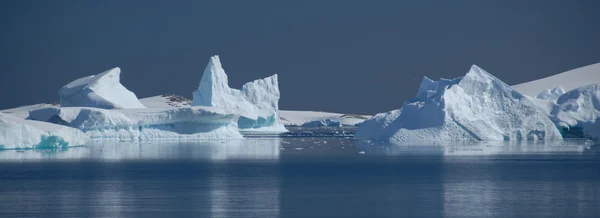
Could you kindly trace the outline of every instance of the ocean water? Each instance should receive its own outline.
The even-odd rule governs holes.
[[[588,142],[578,141],[550,144],[509,144],[503,143],[455,144],[387,145],[370,142],[354,142],[341,134],[307,135],[300,137],[289,135],[279,138],[251,138],[243,140],[225,141],[220,140],[182,143],[164,142],[119,143],[96,143],[81,147],[44,150],[0,150],[0,217],[300,217],[595,217],[600,216],[600,151]]]

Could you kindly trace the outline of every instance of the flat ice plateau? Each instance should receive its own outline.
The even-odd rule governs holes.
[[[411,141],[448,141],[465,140],[488,141],[531,140],[561,140],[562,136],[551,120],[545,115],[539,111],[533,102],[503,82],[477,66],[473,65],[468,73],[463,77],[450,80],[444,79],[433,81],[426,77],[422,81],[416,97],[406,101],[400,109],[376,115],[359,126],[354,139],[363,139],[394,142]]]
[[[121,141],[130,141],[162,139],[182,140],[191,139],[238,139],[242,137],[237,128],[238,115],[230,110],[207,107],[158,108],[128,109],[110,110],[98,108],[80,107],[48,107],[30,111],[30,119],[59,124],[79,129],[92,139],[115,139]]]
[[[0,112],[0,148],[5,149],[41,148],[57,148],[62,147],[83,145],[88,141],[88,137],[84,135],[84,133],[79,130],[65,126],[58,125],[50,123],[28,120]]]
[[[372,116],[368,115],[345,114],[325,112],[311,111],[300,111],[284,110],[280,110],[280,114],[281,118],[283,124],[287,126],[315,127],[322,127],[327,126],[331,127],[350,126],[357,126]]]

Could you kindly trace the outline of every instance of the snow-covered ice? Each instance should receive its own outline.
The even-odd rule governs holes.
[[[0,148],[5,149],[32,148],[51,148],[73,146],[83,145],[87,142],[88,138],[84,133],[76,129],[64,126],[43,122],[22,119],[22,118],[0,112]]]
[[[596,132],[598,129],[598,122],[600,119],[600,84],[595,84],[582,87],[572,90],[562,95],[556,100],[556,104],[553,106],[550,117],[563,132],[572,130],[577,131],[582,131],[585,137],[598,138],[600,135],[600,131]]]
[[[172,94],[168,94],[164,95],[161,95],[144,98],[140,99],[140,102],[144,105],[149,108],[170,108],[183,107],[187,107],[191,106],[191,100],[188,99],[182,96],[180,96]]]
[[[537,95],[536,98],[540,99],[549,100],[555,100],[557,99],[566,92],[561,86],[557,86],[559,87],[544,90]]]
[[[117,67],[99,74],[80,78],[69,83],[60,89],[59,93],[60,99],[60,103],[62,107],[92,107],[108,109],[142,108],[146,107],[137,99],[135,94],[123,86],[120,82],[120,68]]]
[[[19,118],[26,119],[29,115],[29,111],[48,107],[57,106],[52,104],[41,103],[41,104],[30,105],[14,108],[2,110],[0,112],[6,113]]]
[[[281,122],[279,116],[278,102],[280,97],[277,74],[266,78],[253,81],[247,83],[242,86],[241,90],[230,88],[228,84],[228,78],[222,66],[218,56],[212,56],[208,64],[203,73],[198,89],[193,92],[192,106],[208,106],[232,109],[242,112],[238,122],[238,128],[243,129],[262,130],[266,131],[281,132],[287,131]]]
[[[489,141],[528,140],[562,140],[561,134],[548,117],[537,110],[536,106],[527,98],[500,80],[478,67],[474,65],[464,77],[448,80],[433,81],[426,77],[422,81],[416,98],[406,101],[401,109],[379,114],[361,124],[354,139],[368,139],[394,142],[411,141],[447,141],[466,140]]]
[[[317,127],[324,126],[356,126],[363,122],[372,116],[365,115],[345,114],[325,112],[309,111],[302,111],[280,110],[281,119],[284,125],[289,126]]]
[[[531,96],[536,96],[541,92],[545,90],[551,89],[561,86],[565,91],[569,91],[581,87],[593,84],[600,84],[600,63],[594,64],[578,68],[565,72],[561,73],[548,77],[524,83],[512,86],[513,88],[523,94]]]
[[[195,139],[238,139],[242,137],[237,128],[236,122],[238,117],[236,113],[226,109],[203,107],[161,108],[127,109],[110,110],[86,107],[49,107],[30,111],[30,119],[44,121],[73,127],[81,130],[92,139],[116,139],[120,141],[133,141],[153,139],[172,139],[176,140]]]

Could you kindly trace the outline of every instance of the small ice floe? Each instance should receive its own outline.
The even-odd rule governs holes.
[[[302,148],[294,148],[294,149],[299,151],[304,149]]]
[[[365,151],[359,151],[358,154],[363,155],[365,154]]]

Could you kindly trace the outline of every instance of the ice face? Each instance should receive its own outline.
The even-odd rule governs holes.
[[[578,88],[561,95],[557,100],[550,114],[550,118],[554,121],[556,125],[560,127],[563,132],[583,131],[584,136],[597,139],[599,134],[594,132],[598,129],[598,123],[600,119],[600,84],[596,84]]]
[[[193,94],[192,106],[208,106],[232,109],[242,112],[242,117],[239,123],[239,128],[253,128],[272,127],[271,130],[286,131],[281,122],[279,116],[278,102],[280,97],[277,75],[272,76],[247,83],[242,86],[241,90],[229,88],[228,79],[222,66],[218,56],[213,56],[205,69],[198,88]]]
[[[474,65],[464,77],[450,80],[443,79],[439,81],[435,81],[425,78],[421,84],[416,98],[406,101],[400,110],[396,110],[383,114],[379,114],[361,124],[355,136],[356,139],[369,139],[396,142],[407,141],[444,141],[467,140],[490,141],[517,140],[549,140],[562,139],[560,133],[548,117],[538,111],[534,104],[527,98],[484,70]]]
[[[130,109],[108,110],[96,108],[74,107],[59,108],[54,106],[42,109],[32,110],[29,115],[31,119],[55,123],[79,129],[93,139],[117,139],[121,141],[134,141],[154,139],[173,139],[177,140],[188,139],[238,139],[242,137],[237,128],[238,115],[231,111],[224,109],[201,107],[163,108]]]
[[[13,116],[4,113],[0,113],[0,148],[4,149],[27,148],[49,148],[73,146],[83,145],[87,142],[88,138],[84,133],[76,129],[64,126],[43,122],[28,120]]]
[[[541,99],[555,100],[565,93],[565,89],[560,86],[557,87],[552,89],[547,89],[539,93],[536,97],[536,98]]]
[[[137,98],[135,94],[124,87],[120,82],[120,68],[117,67],[96,75],[81,78],[71,82],[60,89],[59,93],[61,106],[66,107],[92,107],[108,109],[143,108],[145,107]]]

